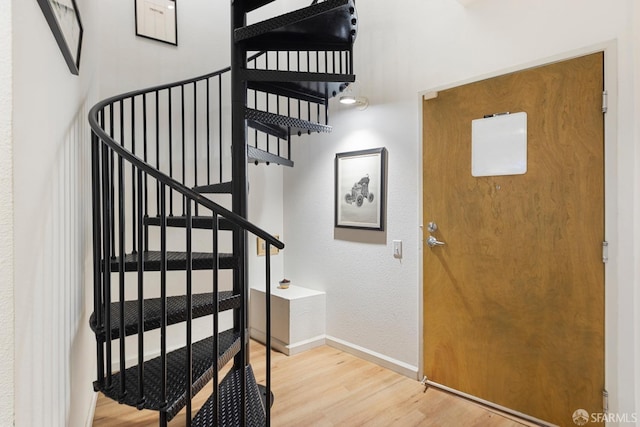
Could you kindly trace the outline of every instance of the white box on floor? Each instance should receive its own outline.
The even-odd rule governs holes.
[[[291,286],[287,289],[283,289],[273,286],[271,290],[271,326],[272,348],[289,356],[325,344],[326,304],[326,293],[297,286]],[[265,296],[265,289],[250,288],[250,336],[260,342],[266,343],[266,324],[264,300]]]

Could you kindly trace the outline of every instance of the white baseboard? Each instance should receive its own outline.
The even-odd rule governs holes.
[[[302,352],[325,344],[325,335],[320,335],[315,337],[294,343],[288,344],[279,340],[276,338],[272,337],[271,341],[271,345],[273,349],[289,356],[291,356]],[[265,333],[254,328],[250,328],[250,337],[264,344],[266,341],[266,335]]]
[[[410,365],[406,363],[389,357],[373,351],[334,337],[327,335],[325,338],[326,344],[330,346],[360,358],[376,364],[412,379],[418,380],[418,367]]]
[[[95,410],[99,393],[98,392],[94,392],[93,394],[92,401],[90,405],[89,412],[86,419],[85,426],[86,427],[92,427],[93,425],[94,418],[95,414]]]

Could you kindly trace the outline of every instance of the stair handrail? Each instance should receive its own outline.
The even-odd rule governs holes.
[[[132,91],[107,98],[94,105],[89,112],[88,120],[93,133],[111,149],[133,165],[167,186],[215,213],[222,216],[234,225],[248,231],[279,249],[283,249],[285,245],[280,240],[241,216],[227,209],[188,187],[157,169],[152,165],[146,162],[121,145],[103,129],[99,122],[99,112],[106,107],[122,100],[157,91],[165,90],[210,78],[215,77],[230,71],[231,66],[217,71],[200,76],[166,84],[154,86],[149,88]],[[265,52],[259,52],[250,58],[255,59]]]

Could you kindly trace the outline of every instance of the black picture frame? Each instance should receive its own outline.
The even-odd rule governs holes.
[[[137,36],[165,43],[174,46],[178,46],[177,19],[177,0],[135,0],[135,30]]]
[[[334,222],[335,227],[383,231],[385,226],[386,162],[387,150],[383,147],[378,148],[339,153],[335,155]]]
[[[81,52],[83,33],[83,28],[79,12],[75,0],[37,0],[40,7],[68,66],[71,73],[75,75],[79,74]]]

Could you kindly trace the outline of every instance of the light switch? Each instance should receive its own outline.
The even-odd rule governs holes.
[[[400,240],[394,240],[393,243],[393,254],[394,258],[402,259],[402,241]]]

